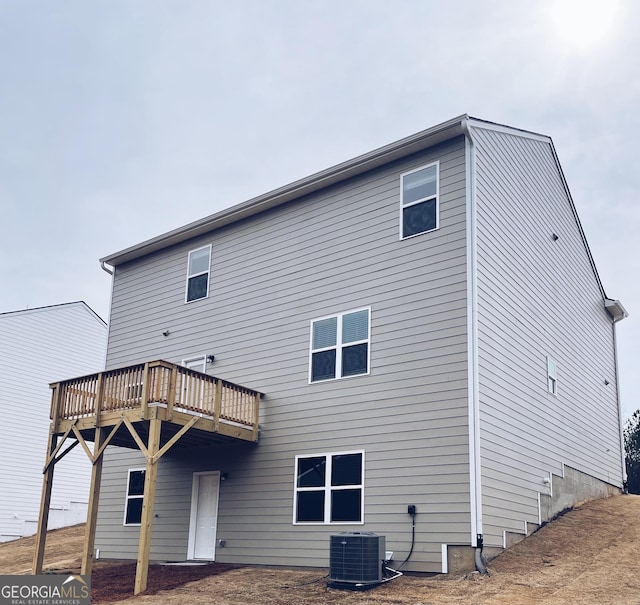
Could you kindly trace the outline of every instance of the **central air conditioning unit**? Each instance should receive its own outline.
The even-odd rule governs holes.
[[[345,532],[330,536],[330,557],[329,586],[337,588],[349,588],[353,589],[371,587],[380,584],[383,580],[383,566],[385,558],[385,537],[369,532]]]

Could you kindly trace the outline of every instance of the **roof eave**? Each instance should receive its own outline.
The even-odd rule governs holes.
[[[275,207],[363,173],[382,165],[423,150],[463,134],[462,124],[469,116],[463,115],[342,163],[231,207],[209,216],[100,259],[101,264],[116,266],[201,235]]]

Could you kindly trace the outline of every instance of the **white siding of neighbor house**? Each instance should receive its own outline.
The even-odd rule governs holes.
[[[42,471],[47,451],[51,394],[49,387],[50,382],[99,371],[104,367],[107,333],[106,325],[83,301],[46,307],[0,314],[0,411],[3,421],[0,425],[0,542],[32,534],[36,531],[42,484]],[[80,523],[85,521],[91,465],[79,446],[57,464],[54,477],[49,528]]]
[[[538,493],[549,494],[549,486],[543,480],[551,473],[562,475],[564,464],[616,486],[622,486],[620,447],[612,323],[603,306],[603,296],[568,196],[550,142],[484,129],[473,129],[476,148],[479,378],[483,510],[485,545],[502,546],[503,530],[523,532],[524,522],[538,523]],[[547,355],[557,363],[557,397],[547,391]]]
[[[160,463],[151,559],[185,559],[187,551],[192,472],[210,470],[226,471],[230,478],[221,485],[217,537],[227,542],[216,557],[222,562],[327,566],[329,535],[343,531],[372,531],[386,536],[388,548],[399,562],[408,554],[412,538],[408,504],[417,506],[415,549],[406,569],[441,571],[442,542],[470,544],[470,512],[467,415],[466,247],[464,139],[460,138],[219,230],[116,268],[107,364],[109,368],[157,358],[178,362],[191,356],[214,354],[216,363],[206,366],[209,373],[262,392],[260,444],[212,448],[190,455],[170,452]],[[295,455],[365,450],[365,524],[359,525],[296,526],[292,522]],[[371,307],[371,374],[309,385],[309,335],[311,319],[365,307]],[[96,546],[104,558],[136,558],[138,529],[122,525],[127,468],[140,466],[140,454],[113,450],[105,461]],[[400,174],[439,159],[440,163],[440,229],[403,241],[399,239]],[[210,243],[212,248],[209,298],[184,304],[188,251]]]

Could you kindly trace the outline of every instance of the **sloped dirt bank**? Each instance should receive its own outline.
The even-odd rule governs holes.
[[[306,571],[274,568],[238,568],[216,564],[200,567],[150,567],[149,594],[126,598],[132,593],[134,566],[99,563],[94,571],[92,582],[95,588],[93,603],[125,603],[129,605],[191,605],[314,605],[318,604],[375,605],[463,604],[468,605],[640,605],[640,496],[618,496],[590,502],[564,515],[489,563],[490,576],[471,574],[465,576],[403,577],[365,593],[328,589],[321,570]],[[46,567],[52,570],[78,570],[83,530],[79,527],[50,533],[47,544]],[[29,573],[33,549],[33,539],[0,545],[0,573]]]

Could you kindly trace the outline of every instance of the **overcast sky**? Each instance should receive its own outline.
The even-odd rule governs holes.
[[[70,0],[60,1],[0,0],[0,312],[82,300],[107,320],[111,277],[100,269],[97,259],[463,113],[552,136],[608,297],[619,298],[632,315],[618,326],[622,396],[625,417],[640,406],[639,342],[640,338],[640,167],[637,160],[640,119],[640,3],[634,0],[561,2],[553,0],[227,0]]]

